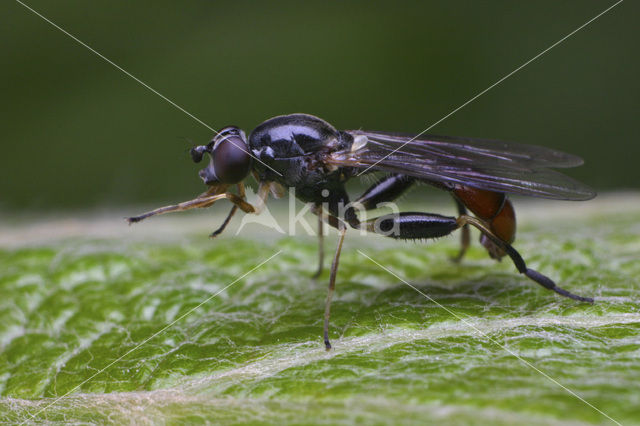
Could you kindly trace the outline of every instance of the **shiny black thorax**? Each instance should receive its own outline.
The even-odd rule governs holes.
[[[353,143],[353,137],[347,133],[339,131],[322,119],[306,114],[290,114],[269,119],[254,129],[249,138],[249,149],[262,163],[255,161],[253,166],[261,181],[275,181],[288,188],[293,187],[296,191],[296,197],[306,202],[320,202],[324,199],[323,192],[332,196],[344,193],[344,182],[356,172],[350,168],[328,166],[323,160],[326,156],[335,151],[349,149]],[[272,168],[281,175],[268,168],[265,164]]]

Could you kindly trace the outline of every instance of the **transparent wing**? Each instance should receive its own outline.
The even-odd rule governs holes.
[[[358,143],[355,151],[339,151],[332,153],[326,161],[331,164],[356,168],[364,170],[400,173],[431,181],[475,187],[489,190],[555,199],[574,200],[586,200],[595,197],[595,191],[583,184],[550,168],[563,168],[581,165],[583,160],[576,156],[543,147],[479,139],[423,136],[414,140],[410,136],[355,130],[349,132]]]

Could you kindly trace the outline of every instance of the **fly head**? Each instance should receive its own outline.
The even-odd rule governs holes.
[[[249,152],[245,133],[237,127],[233,126],[228,126],[220,131],[209,144],[200,146],[193,147],[190,152],[193,161],[199,163],[206,152],[210,157],[210,163],[198,174],[207,185],[212,185],[218,183],[233,184],[241,182],[249,173],[252,165],[252,158]]]

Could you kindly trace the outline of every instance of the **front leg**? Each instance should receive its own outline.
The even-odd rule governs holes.
[[[177,204],[163,207],[147,212],[141,215],[127,218],[127,220],[130,224],[139,222],[152,216],[174,212],[189,210],[195,208],[203,208],[211,206],[217,201],[223,199],[227,199],[237,206],[246,213],[252,213],[257,210],[252,205],[245,201],[235,194],[231,193],[222,193],[224,194],[219,194],[202,197]]]
[[[210,238],[214,238],[221,234],[225,230],[227,226],[238,209],[238,205],[234,204],[231,210],[223,222],[221,226],[210,234]],[[239,195],[242,199],[246,198],[245,188],[243,183],[239,183],[237,186]]]
[[[206,192],[200,195],[198,198],[177,204],[163,207],[147,212],[141,215],[127,218],[129,224],[139,222],[149,217],[161,214],[189,210],[195,208],[204,208],[209,207],[221,199],[226,199],[246,213],[254,213],[259,214],[263,209],[269,193],[269,184],[261,181],[258,192],[258,205],[254,206],[244,200],[244,188],[242,185],[241,196],[228,192],[211,194],[217,187],[212,187]]]

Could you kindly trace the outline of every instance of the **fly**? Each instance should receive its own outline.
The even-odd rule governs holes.
[[[515,211],[507,193],[559,200],[587,200],[596,196],[592,188],[551,169],[574,167],[582,164],[582,158],[539,146],[508,143],[480,139],[405,135],[357,130],[339,131],[322,119],[308,114],[291,114],[272,118],[261,124],[247,137],[241,129],[232,125],[222,129],[209,144],[191,148],[193,162],[199,163],[206,153],[210,158],[209,164],[198,173],[209,189],[193,200],[161,208],[127,219],[130,224],[158,214],[208,207],[222,199],[230,200],[232,208],[221,226],[210,235],[214,237],[222,233],[238,209],[246,213],[259,214],[270,193],[280,197],[284,188],[295,188],[296,197],[312,206],[312,212],[318,216],[319,266],[315,276],[319,276],[323,268],[323,225],[338,229],[338,242],[331,267],[324,319],[324,341],[327,351],[331,348],[328,331],[331,302],[335,287],[339,259],[346,231],[349,227],[403,240],[434,239],[461,229],[461,248],[454,260],[461,260],[470,244],[470,225],[481,231],[480,242],[493,259],[510,258],[518,271],[540,285],[561,295],[579,301],[592,303],[594,299],[574,294],[558,286],[548,277],[528,267],[522,257],[513,247],[516,231]],[[454,217],[422,212],[403,212],[383,215],[374,219],[360,220],[358,212],[375,209],[379,204],[393,201],[416,183],[427,183],[450,193],[456,203],[458,215]],[[345,187],[346,182],[357,176],[377,172],[383,175],[359,197],[351,202]],[[251,175],[259,182],[258,203],[254,206],[246,201],[244,180]]]

